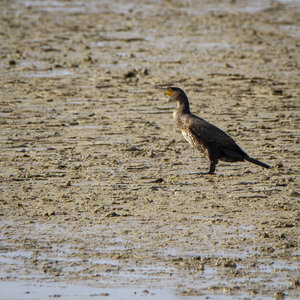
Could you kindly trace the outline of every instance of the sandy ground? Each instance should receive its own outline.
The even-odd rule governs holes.
[[[142,289],[144,298],[162,295],[168,289],[174,296],[205,296],[209,298],[298,298],[300,293],[299,117],[300,10],[298,1],[107,1],[37,1],[0,1],[0,120],[1,124],[0,183],[0,272],[2,288],[6,282],[11,288],[10,297],[15,300],[14,282],[36,283],[40,286],[59,283],[109,289],[112,293],[96,295],[109,297],[116,288]],[[208,160],[190,147],[173,124],[172,115],[175,104],[153,88],[156,84],[178,86],[184,89],[190,98],[191,110],[229,133],[250,155],[271,165],[273,169],[267,170],[248,163],[219,163],[216,175],[194,175],[209,168]],[[85,298],[95,294],[86,292]]]

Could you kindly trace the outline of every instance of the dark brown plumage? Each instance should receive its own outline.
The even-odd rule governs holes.
[[[190,112],[188,99],[184,91],[176,87],[168,87],[170,88],[163,89],[168,96],[177,101],[177,107],[173,114],[175,122],[180,129],[186,140],[194,147],[198,150],[205,153],[208,157],[210,161],[210,168],[208,174],[212,174],[215,172],[215,168],[219,160],[227,162],[234,162],[246,160],[250,162],[261,166],[265,168],[270,168],[270,166],[251,157],[240,148],[233,139],[222,130]]]

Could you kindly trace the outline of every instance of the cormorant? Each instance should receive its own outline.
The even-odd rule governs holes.
[[[208,157],[210,161],[210,166],[208,174],[214,174],[216,166],[219,160],[227,162],[234,162],[247,160],[252,163],[266,168],[270,168],[270,166],[251,157],[240,148],[233,139],[222,130],[190,112],[189,103],[188,99],[184,91],[177,87],[172,87],[164,88],[158,87],[156,88],[164,90],[166,95],[177,101],[177,107],[173,114],[175,122],[181,131],[186,140],[195,148],[200,151],[205,153]]]

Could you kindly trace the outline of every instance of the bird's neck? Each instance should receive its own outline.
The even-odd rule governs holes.
[[[173,114],[173,118],[175,122],[180,128],[183,127],[184,127],[184,116],[188,114],[190,114],[189,103],[187,102],[185,103],[178,103],[176,109]]]
[[[180,114],[189,114],[190,112],[189,103],[186,99],[186,101],[182,101],[177,103],[176,111]]]

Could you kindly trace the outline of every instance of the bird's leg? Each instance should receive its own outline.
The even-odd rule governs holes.
[[[214,174],[217,162],[213,160],[214,161],[210,161],[210,168],[208,174]]]
[[[208,154],[210,161],[210,168],[208,174],[214,174],[216,166],[218,162],[217,155],[217,149],[215,144],[214,143],[210,143],[208,149]]]

